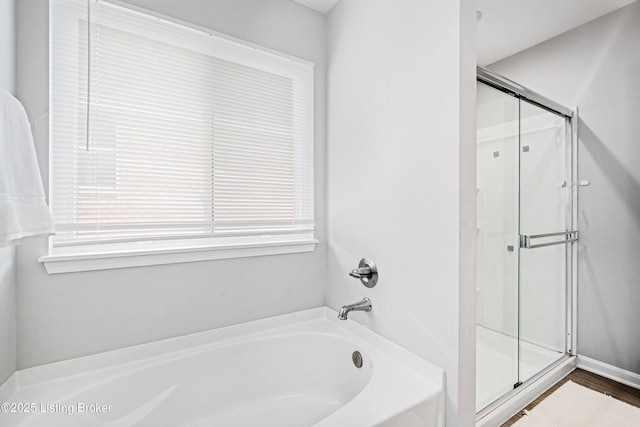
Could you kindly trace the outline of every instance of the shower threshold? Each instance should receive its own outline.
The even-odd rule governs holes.
[[[525,381],[523,384],[502,396],[502,397],[489,405],[476,414],[476,427],[496,427],[501,425],[508,420],[519,411],[523,409],[545,391],[576,368],[577,362],[576,355],[564,354],[561,358],[531,378]]]

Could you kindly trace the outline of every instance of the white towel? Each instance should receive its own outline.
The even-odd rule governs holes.
[[[48,235],[53,233],[54,229],[51,215],[45,200],[43,186],[38,166],[31,128],[25,110],[18,100],[0,86],[0,247],[22,238],[40,235]]]

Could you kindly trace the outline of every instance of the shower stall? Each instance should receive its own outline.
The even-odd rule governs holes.
[[[576,154],[574,140],[575,112],[483,68],[479,68],[477,87],[477,280],[476,331],[477,343],[476,410],[479,416],[490,411],[556,366],[571,357],[575,349],[573,336],[575,288],[575,242],[578,236],[575,226],[576,190],[575,168]]]

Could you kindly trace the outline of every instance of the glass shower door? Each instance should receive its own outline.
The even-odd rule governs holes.
[[[512,389],[518,378],[518,196],[519,99],[486,85],[479,83],[477,90],[477,248],[477,278],[476,333],[477,341],[476,364],[477,379],[476,384],[476,408],[480,410]]]
[[[569,228],[571,208],[571,142],[567,119],[515,95],[478,82],[477,91],[477,205],[476,410],[480,411],[544,370],[567,354],[567,306],[569,243],[577,237]]]
[[[519,283],[518,320],[519,352],[519,381],[524,382],[566,354],[567,260],[567,240],[573,237],[567,228],[571,189],[567,156],[568,141],[567,121],[564,117],[520,99],[520,145],[519,150],[520,216]]]

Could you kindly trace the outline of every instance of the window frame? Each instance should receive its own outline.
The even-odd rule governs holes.
[[[61,245],[54,246],[54,237],[50,237],[48,255],[39,257],[38,261],[42,263],[50,274],[179,263],[305,252],[314,251],[317,243],[314,225],[310,231],[301,233],[224,237],[202,236],[156,240],[145,238],[127,242]],[[311,146],[313,147],[314,132],[313,128],[314,116],[314,63],[202,27],[135,6],[116,2],[106,2],[119,7],[195,31],[203,32],[219,39],[220,43],[231,42],[247,47],[247,55],[254,51],[301,64],[311,68],[310,100]],[[52,127],[53,118],[50,114],[49,151],[49,197],[51,210],[54,210],[53,202],[54,186],[53,176],[54,172]],[[64,19],[86,19],[87,15],[70,12]],[[50,70],[49,77],[49,89],[51,94],[53,76]],[[245,59],[241,58],[237,63],[247,65]],[[297,180],[299,166],[294,166]],[[294,152],[300,149],[297,143],[294,147]],[[310,193],[315,200],[315,188]],[[50,17],[50,25],[54,26],[53,17]],[[50,46],[52,41],[50,28]],[[312,148],[311,159],[314,157]],[[315,225],[315,211],[313,217]]]

